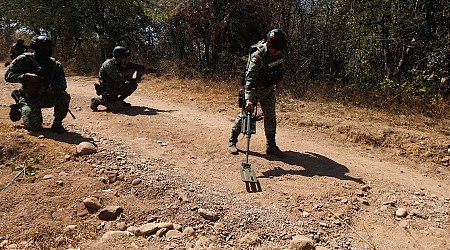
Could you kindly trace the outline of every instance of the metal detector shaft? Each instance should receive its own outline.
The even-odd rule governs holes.
[[[249,161],[250,143],[251,135],[251,111],[247,111],[246,130],[246,137],[247,141],[246,150],[246,161],[245,161],[248,165]]]

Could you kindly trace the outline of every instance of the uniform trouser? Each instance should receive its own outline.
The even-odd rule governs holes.
[[[109,109],[114,111],[123,109],[123,105],[122,105],[121,101],[123,101],[129,96],[136,90],[138,86],[137,82],[131,81],[130,81],[123,84],[119,87],[114,89],[108,88],[106,88],[102,95],[102,99],[101,103]]]
[[[70,100],[70,95],[64,91],[60,91],[52,95],[46,94],[40,96],[32,97],[22,97],[19,102],[20,109],[25,129],[33,131],[34,130],[38,130],[42,128],[43,118],[41,109],[54,107],[54,122],[61,122],[66,116],[68,111]]]
[[[263,112],[264,116],[264,125],[265,133],[266,137],[272,135],[276,135],[276,116],[275,109],[276,97],[275,92],[272,87],[268,88],[263,88],[259,91],[256,92],[256,102],[253,104],[259,103]],[[237,116],[235,120],[234,124],[232,128],[232,132],[237,134],[241,133],[242,125],[242,111]],[[262,98],[258,98],[259,95]]]

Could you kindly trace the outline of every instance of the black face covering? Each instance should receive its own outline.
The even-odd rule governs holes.
[[[40,64],[46,64],[50,62],[51,61],[50,58],[52,55],[53,50],[51,46],[43,46],[38,49],[35,50],[35,53],[36,59],[39,63]]]

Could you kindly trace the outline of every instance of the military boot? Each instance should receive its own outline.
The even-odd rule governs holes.
[[[92,98],[90,103],[90,107],[92,111],[98,111],[98,107],[101,103],[101,100],[99,98],[95,97],[93,98]]]
[[[267,142],[266,147],[266,154],[275,156],[279,158],[285,158],[287,157],[285,153],[280,150],[275,141],[275,134],[271,135],[266,135]]]
[[[15,122],[19,121],[21,119],[21,115],[20,106],[17,104],[12,104],[9,106],[10,108],[9,116],[12,121]]]
[[[54,121],[51,127],[51,130],[55,132],[61,134],[65,134],[63,133],[67,132],[65,128],[63,127],[62,122],[63,121],[59,121],[55,120]]]
[[[236,144],[238,140],[239,133],[235,131],[232,130],[231,135],[229,139],[227,150],[230,154],[234,154],[232,155],[238,154],[238,151],[236,147]]]

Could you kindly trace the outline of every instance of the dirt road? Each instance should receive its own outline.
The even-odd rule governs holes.
[[[393,156],[382,148],[371,148],[343,140],[337,140],[322,130],[312,130],[311,127],[286,125],[289,121],[281,121],[277,135],[278,146],[287,152],[288,157],[282,160],[264,155],[265,139],[263,133],[262,122],[258,123],[257,134],[252,137],[250,162],[260,181],[262,192],[248,193],[240,179],[239,170],[244,154],[233,156],[226,153],[227,140],[237,108],[227,105],[220,107],[197,102],[195,93],[191,93],[192,98],[178,99],[171,92],[161,93],[158,87],[165,84],[166,78],[158,79],[150,77],[141,83],[137,92],[126,100],[134,105],[122,113],[113,113],[103,110],[92,112],[88,107],[96,78],[68,76],[68,91],[72,97],[71,108],[77,119],[65,118],[64,125],[70,129],[77,128],[128,145],[143,158],[159,159],[168,164],[172,172],[194,180],[207,187],[206,192],[212,191],[227,195],[232,200],[242,200],[257,207],[274,209],[286,216],[286,228],[292,223],[301,228],[303,233],[330,248],[343,249],[450,249],[450,181],[448,169],[440,175],[426,173],[426,165]],[[9,100],[9,93],[16,85],[6,85],[3,80],[1,101],[5,110]],[[294,117],[314,120],[313,113],[290,114],[290,120]],[[406,208],[408,216],[400,217],[395,215],[399,208]],[[244,149],[245,145],[244,137],[240,136],[237,148]],[[240,210],[230,203],[227,210]],[[287,245],[287,241],[280,238],[274,241]],[[346,236],[349,242],[334,242]],[[2,123],[13,123],[2,119]]]

